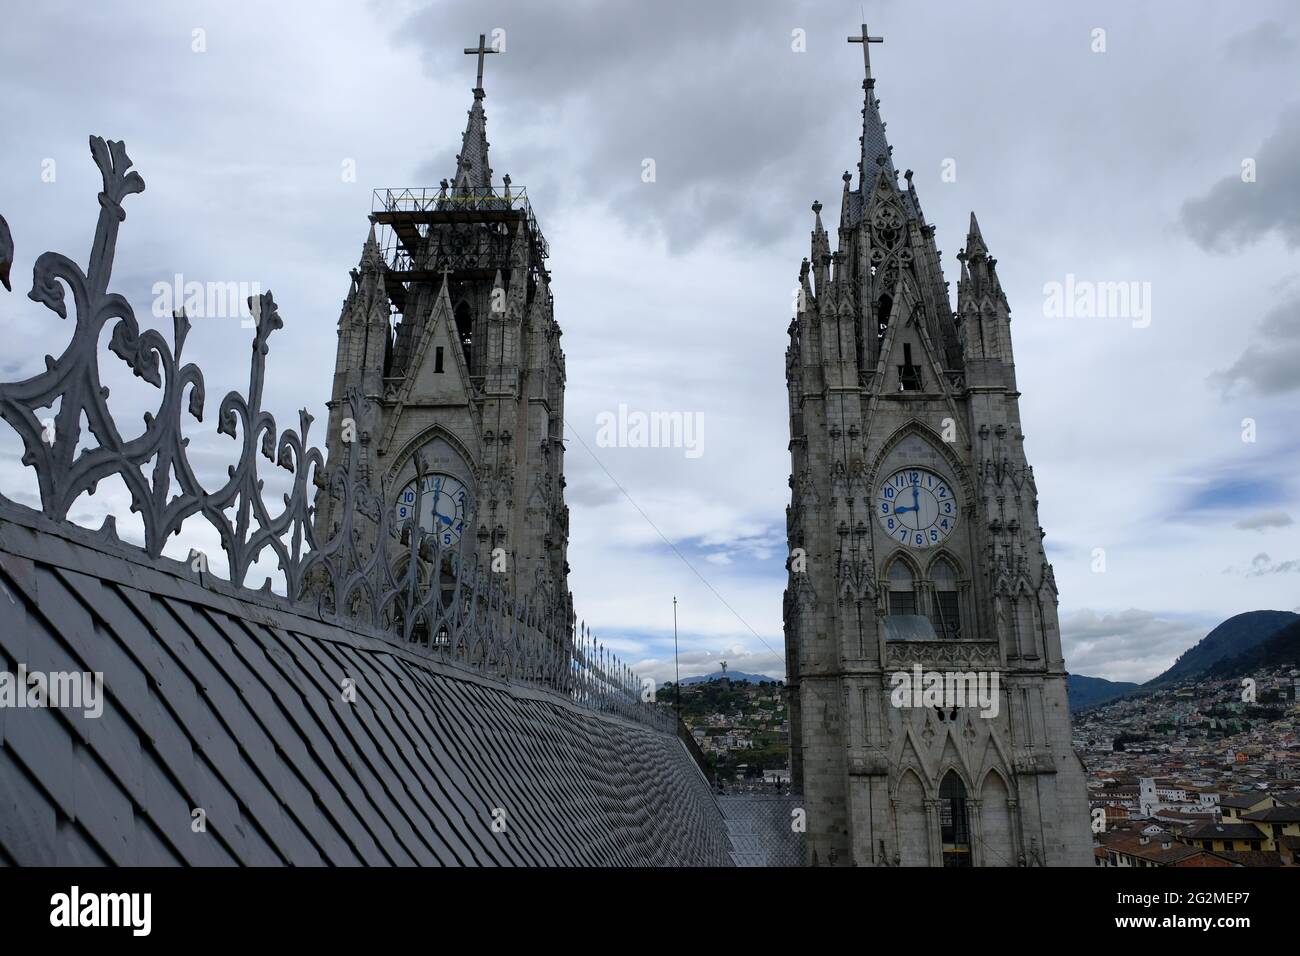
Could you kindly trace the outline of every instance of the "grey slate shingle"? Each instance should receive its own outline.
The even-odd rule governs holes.
[[[615,716],[595,713],[546,692],[497,680],[370,634],[323,623],[275,600],[207,587],[119,543],[93,539],[87,532],[0,520],[0,667],[104,671],[105,713],[96,721],[63,709],[0,710],[0,864],[225,865],[233,864],[626,865],[732,865],[732,845],[721,812],[704,778],[677,738]],[[357,702],[344,704],[338,682],[345,675],[357,680]],[[207,833],[190,830],[195,806],[207,811]],[[507,831],[492,832],[493,808],[506,811]]]

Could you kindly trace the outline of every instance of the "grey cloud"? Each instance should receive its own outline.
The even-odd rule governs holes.
[[[1282,394],[1300,388],[1300,298],[1278,306],[1268,313],[1258,329],[1257,341],[1250,343],[1232,365],[1210,376],[1210,384],[1221,389],[1228,396],[1241,384],[1251,392],[1265,396]]]
[[[1204,249],[1212,251],[1229,251],[1242,248],[1276,232],[1290,248],[1300,247],[1300,107],[1292,107],[1281,116],[1277,129],[1249,157],[1256,160],[1256,182],[1243,182],[1239,173],[1222,178],[1203,195],[1185,202],[1181,211],[1181,224],[1193,240]]]
[[[1300,559],[1294,559],[1276,562],[1266,553],[1260,553],[1253,558],[1249,567],[1243,573],[1248,577],[1259,577],[1267,575],[1296,572],[1300,572]]]
[[[1231,565],[1223,570],[1221,574],[1252,578],[1294,572],[1300,572],[1300,559],[1274,561],[1268,553],[1262,552],[1255,555],[1245,568]]]
[[[1256,392],[1263,395],[1271,395],[1289,392],[1300,386],[1300,343],[1292,343],[1283,348],[1274,349],[1258,344],[1249,346],[1231,367],[1214,377],[1214,381],[1224,384],[1226,391],[1239,382],[1247,383]]]
[[[723,230],[745,246],[789,238],[792,216],[804,215],[813,198],[837,201],[838,169],[856,164],[854,142],[830,139],[831,124],[861,107],[850,52],[844,49],[849,20],[808,3],[789,5],[723,0],[692,4],[507,5],[456,0],[413,15],[397,35],[422,47],[426,66],[435,76],[468,75],[471,67],[446,37],[471,37],[499,26],[506,30],[506,63],[488,62],[489,138],[503,121],[494,118],[494,104],[502,104],[513,140],[525,132],[542,141],[561,116],[581,140],[579,149],[566,149],[561,166],[530,159],[529,184],[542,181],[550,202],[598,201],[633,227],[661,233],[675,251],[691,248],[708,234]],[[525,158],[518,151],[502,154],[494,140],[492,162],[498,176]],[[809,53],[791,52],[792,29],[805,29]],[[655,160],[656,181],[642,182],[643,160]],[[438,179],[453,167],[450,153],[436,158]],[[814,181],[794,173],[816,170]]]
[[[1150,611],[1135,608],[1115,613],[1100,613],[1085,608],[1062,618],[1061,629],[1066,667],[1073,673],[1109,679],[1140,682],[1150,679],[1167,669],[1180,654],[1204,637],[1211,628],[1204,623],[1160,617]]]
[[[1285,58],[1296,51],[1296,40],[1288,34],[1285,26],[1274,20],[1266,20],[1232,36],[1223,45],[1223,58],[1249,65]]]
[[[1261,531],[1271,528],[1285,527],[1294,524],[1293,520],[1289,514],[1279,511],[1273,511],[1253,515],[1238,521],[1235,525],[1238,529]]]
[[[617,504],[624,496],[598,466],[588,458],[580,447],[575,452],[571,449],[565,460],[566,500],[571,508],[596,508]]]

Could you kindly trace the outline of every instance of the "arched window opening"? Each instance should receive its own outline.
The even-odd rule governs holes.
[[[474,368],[472,360],[473,330],[472,312],[468,303],[463,301],[455,309],[455,318],[457,333],[463,349],[467,368],[473,373]]]
[[[939,806],[943,865],[947,867],[971,867],[969,824],[966,803],[967,797],[965,786],[955,771],[950,770],[941,782]]]
[[[903,560],[896,560],[891,566],[888,574],[889,596],[889,616],[915,615],[917,605],[914,579],[911,571]]]
[[[937,636],[943,639],[958,639],[962,636],[961,625],[960,602],[956,572],[951,562],[944,558],[939,558],[931,568],[931,582],[933,588],[931,606],[931,622]]]
[[[885,638],[889,641],[935,641],[935,634],[929,618],[921,611],[918,595],[918,582],[912,570],[904,560],[896,559],[889,567],[886,580],[888,592],[887,609],[888,613],[885,622]]]
[[[878,340],[883,338],[887,330],[893,303],[892,298],[889,294],[882,294],[877,301],[876,306],[877,328],[877,336]]]

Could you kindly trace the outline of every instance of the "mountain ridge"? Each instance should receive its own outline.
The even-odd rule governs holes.
[[[765,675],[753,674],[740,671],[728,671],[724,676],[733,681],[748,681],[753,683],[770,682],[777,682],[779,678],[775,678]],[[721,679],[724,675],[722,671],[716,671],[706,675],[700,675],[682,678],[680,683],[684,686]]]
[[[1300,615],[1290,611],[1256,610],[1235,615],[1220,623],[1196,644],[1181,654],[1171,667],[1156,677],[1144,683],[1141,687],[1154,689],[1180,680],[1193,678],[1208,672],[1222,660],[1246,654],[1288,625],[1300,621]]]
[[[1233,615],[1209,631],[1206,636],[1183,652],[1171,666],[1159,675],[1141,684],[1070,674],[1067,679],[1067,693],[1071,712],[1086,710],[1126,696],[1138,696],[1162,689],[1180,681],[1210,676],[1222,679],[1273,666],[1283,666],[1289,663],[1300,665],[1300,614],[1291,611],[1257,610]]]
[[[1132,682],[1115,681],[1071,673],[1067,677],[1067,698],[1071,712],[1085,710],[1124,696],[1141,686]]]

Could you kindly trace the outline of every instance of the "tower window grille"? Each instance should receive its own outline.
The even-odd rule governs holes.
[[[903,561],[895,561],[888,574],[889,592],[889,612],[890,616],[915,615],[917,606],[914,580],[911,571]]]
[[[900,390],[907,391],[918,391],[922,389],[921,368],[913,363],[910,343],[904,343],[904,363],[898,367],[900,386]]]
[[[951,563],[942,557],[936,562],[931,571],[932,594],[931,623],[937,636],[943,639],[957,639],[961,637],[961,627],[960,604],[956,573]]]
[[[949,771],[941,783],[939,809],[941,836],[943,848],[943,866],[948,867],[967,867],[971,866],[969,828],[966,790],[964,784],[954,771]]]

